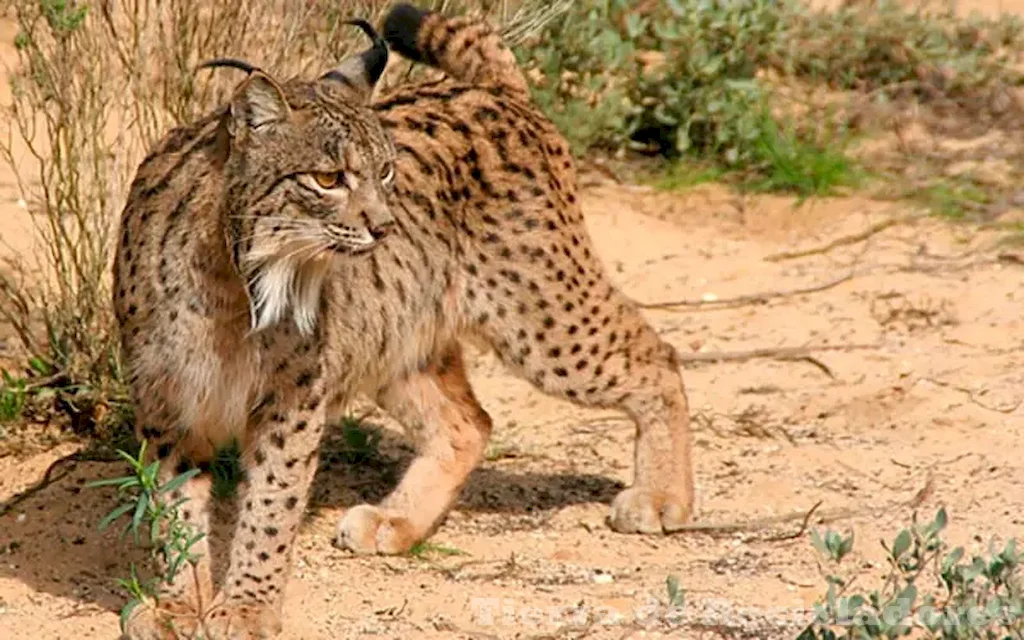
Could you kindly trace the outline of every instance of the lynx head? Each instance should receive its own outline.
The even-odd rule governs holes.
[[[203,67],[231,66],[250,72],[234,92],[221,122],[227,154],[224,164],[228,216],[227,238],[237,270],[246,281],[251,313],[251,330],[257,331],[273,325],[290,313],[300,331],[309,335],[316,323],[322,285],[334,260],[371,250],[395,225],[386,199],[395,179],[395,152],[390,140],[369,105],[371,94],[386,65],[388,53],[385,43],[367,22],[351,21],[373,38],[373,46],[313,80],[296,79],[283,83],[248,63],[230,59],[209,60]]]

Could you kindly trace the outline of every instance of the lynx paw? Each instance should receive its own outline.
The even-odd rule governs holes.
[[[663,492],[636,487],[631,487],[618,494],[611,505],[610,520],[611,528],[620,533],[640,533],[651,534],[674,531],[683,527],[689,520],[692,510],[692,498],[672,496]]]
[[[128,615],[123,627],[123,640],[180,640],[193,638],[199,626],[199,618],[193,607],[187,603],[174,601],[157,603],[148,599],[135,606]]]
[[[261,607],[249,605],[218,605],[211,608],[204,621],[202,639],[207,640],[266,640],[277,637],[283,629],[279,616],[268,607]]]
[[[364,504],[349,509],[339,521],[335,543],[339,548],[348,549],[358,554],[370,554],[393,555],[407,552],[419,540],[407,518],[391,514],[381,508]]]

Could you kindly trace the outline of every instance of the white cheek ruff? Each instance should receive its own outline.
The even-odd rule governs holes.
[[[320,255],[311,259],[308,255],[300,257],[292,255],[264,257],[254,254],[247,258],[245,271],[250,279],[250,320],[251,332],[255,333],[275,325],[291,314],[297,328],[302,335],[310,336],[316,325],[321,293],[329,266],[326,256]]]

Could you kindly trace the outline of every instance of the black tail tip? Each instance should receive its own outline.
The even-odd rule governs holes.
[[[430,13],[411,4],[401,3],[394,6],[388,13],[383,21],[382,33],[384,38],[392,48],[401,55],[414,61],[421,61],[421,56],[418,45],[418,37],[421,26]]]

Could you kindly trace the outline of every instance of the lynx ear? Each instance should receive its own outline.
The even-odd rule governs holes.
[[[240,86],[231,101],[231,113],[234,132],[245,128],[253,130],[287,120],[291,112],[284,95],[277,83],[267,75],[256,69]]]
[[[362,102],[369,102],[374,88],[385,70],[388,60],[388,47],[384,40],[368,22],[356,19],[346,23],[358,27],[372,40],[372,46],[368,49],[359,54],[351,56],[343,61],[335,68],[323,75],[321,79],[338,82],[348,88]]]

